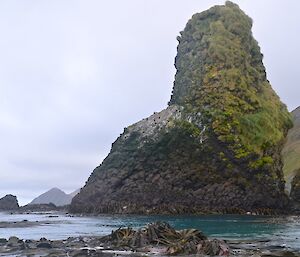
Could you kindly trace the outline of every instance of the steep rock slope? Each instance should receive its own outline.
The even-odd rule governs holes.
[[[298,210],[300,211],[300,169],[298,169],[296,174],[292,181],[291,186],[291,194],[290,192],[291,199],[295,202],[295,206],[296,204]]]
[[[19,203],[18,205],[17,197],[12,195],[8,195],[4,196],[4,197],[0,199],[0,211],[13,210],[15,210],[19,208]]]
[[[286,189],[291,196],[291,198],[300,202],[300,106],[292,112],[293,121],[294,125],[292,129],[290,129],[288,133],[286,142],[283,149],[282,153],[284,165],[284,172],[286,183]]]
[[[76,196],[80,191],[80,189],[78,189],[74,191],[69,194],[68,195],[72,197],[72,198]]]
[[[260,49],[251,32],[252,20],[240,10],[238,6],[229,1],[223,6],[216,6],[204,12],[194,15],[178,38],[179,44],[175,65],[177,69],[172,96],[168,108],[126,128],[123,133],[113,144],[109,154],[100,166],[95,169],[81,191],[72,201],[71,211],[100,213],[105,212],[134,213],[188,213],[220,211],[229,213],[251,211],[283,210],[289,204],[285,194],[280,153],[287,130],[291,127],[291,120],[287,110],[271,87],[267,79]]]
[[[57,188],[53,188],[48,191],[44,193],[32,200],[33,201],[29,203],[29,205],[38,204],[49,204],[51,203],[57,206],[61,206],[68,205],[71,203],[73,196],[71,195],[66,194],[65,192]]]

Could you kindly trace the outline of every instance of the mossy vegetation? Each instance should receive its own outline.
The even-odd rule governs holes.
[[[235,4],[228,1],[225,6],[216,6],[203,13],[195,14],[188,23],[185,29],[178,38],[179,42],[177,59],[175,63],[177,70],[173,93],[170,104],[179,104],[185,106],[187,111],[202,114],[202,122],[207,124],[211,134],[215,136],[220,142],[224,143],[237,159],[248,160],[250,168],[257,169],[273,163],[272,156],[268,155],[269,149],[281,143],[285,136],[287,131],[292,125],[291,119],[286,107],[273,90],[267,79],[259,47],[251,32],[252,20]]]

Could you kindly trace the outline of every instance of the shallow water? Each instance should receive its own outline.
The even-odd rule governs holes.
[[[209,236],[218,238],[244,240],[248,239],[255,240],[261,240],[268,239],[272,241],[268,244],[279,246],[285,246],[293,249],[300,250],[300,217],[288,217],[282,218],[267,216],[216,215],[186,216],[147,216],[125,215],[103,215],[95,217],[89,217],[85,216],[81,217],[73,217],[63,213],[41,213],[19,214],[0,213],[0,222],[15,222],[25,220],[34,222],[41,221],[49,223],[43,225],[24,228],[0,228],[0,238],[3,237],[7,238],[11,236],[16,236],[23,239],[37,239],[44,237],[51,239],[64,239],[71,236],[105,235],[118,228],[124,226],[130,226],[136,228],[143,226],[148,223],[159,220],[168,222],[177,229],[191,228],[195,228],[199,229]],[[48,217],[51,215],[57,215],[57,217]]]

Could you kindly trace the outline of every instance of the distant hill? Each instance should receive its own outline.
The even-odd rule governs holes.
[[[42,194],[29,203],[29,205],[38,204],[47,204],[52,203],[56,205],[57,206],[62,206],[67,205],[71,203],[72,199],[79,191],[80,190],[77,190],[69,194],[67,194],[63,191],[57,188],[53,188],[48,191]]]

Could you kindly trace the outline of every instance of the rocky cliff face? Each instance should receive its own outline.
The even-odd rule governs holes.
[[[288,133],[286,142],[283,149],[282,153],[284,165],[284,172],[286,183],[286,190],[293,200],[300,203],[300,107],[297,107],[292,113],[293,120],[294,126],[290,129]]]
[[[223,6],[216,6],[204,12],[194,15],[178,38],[179,44],[175,65],[177,69],[172,96],[167,108],[125,129],[123,134],[113,143],[111,151],[101,165],[94,170],[83,189],[72,201],[71,211],[100,213],[105,212],[128,213],[182,213],[215,212],[233,213],[251,211],[263,212],[285,209],[289,203],[285,194],[280,153],[286,133],[291,124],[289,113],[269,84],[262,61],[260,49],[251,32],[252,20],[240,10],[238,6],[230,2]]]
[[[19,206],[16,196],[11,195],[8,195],[4,196],[4,197],[0,199],[0,211],[2,211],[15,210],[19,208]]]
[[[296,202],[297,202],[298,206],[300,203],[300,170],[298,170],[294,178],[293,178],[291,187],[291,191],[290,195],[292,199]],[[299,209],[300,211],[300,208]]]

